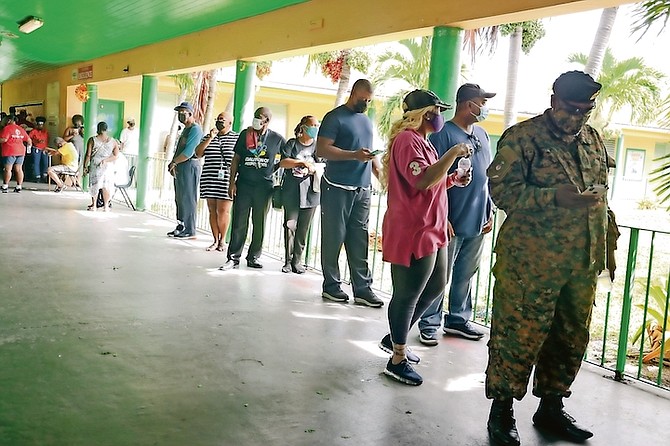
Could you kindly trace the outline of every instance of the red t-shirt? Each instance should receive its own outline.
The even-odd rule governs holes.
[[[397,135],[391,148],[391,156],[388,169],[388,184],[387,207],[382,226],[383,234],[382,242],[383,260],[395,264],[409,266],[412,255],[417,259],[430,255],[448,244],[447,226],[448,216],[447,189],[447,177],[427,190],[420,190],[415,186],[427,168],[438,161],[438,153],[429,141],[413,130],[406,130]]]
[[[39,149],[43,149],[47,147],[48,137],[48,133],[46,129],[39,130],[34,128],[29,134],[30,139],[31,137],[33,147]]]
[[[6,125],[0,134],[0,138],[7,138],[6,142],[2,143],[1,152],[3,157],[10,156],[25,156],[25,147],[24,143],[29,139],[28,135],[23,128],[14,123]]]

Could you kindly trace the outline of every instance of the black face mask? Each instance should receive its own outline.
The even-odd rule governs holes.
[[[178,120],[183,124],[185,124],[187,120],[187,114],[185,113],[178,113]]]
[[[368,106],[368,102],[365,100],[359,100],[354,104],[353,108],[356,113],[363,113],[367,110]]]
[[[221,121],[216,121],[215,124],[216,129],[220,131],[224,129],[225,125],[225,122]]]

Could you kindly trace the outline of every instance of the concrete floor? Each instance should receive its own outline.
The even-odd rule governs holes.
[[[489,445],[485,427],[489,404],[482,393],[487,343],[444,337],[435,349],[419,346],[414,330],[411,342],[423,361],[417,368],[426,382],[417,388],[395,383],[381,373],[388,357],[375,346],[387,330],[386,311],[322,302],[318,274],[281,274],[279,261],[264,258],[265,270],[216,271],[226,255],[205,250],[210,236],[203,234],[195,241],[175,241],[164,236],[173,224],[145,213],[133,213],[118,203],[111,214],[85,212],[88,196],[70,190],[59,195],[42,190],[0,196],[0,286],[0,445],[266,445]],[[646,386],[616,383],[603,377],[606,371],[585,365],[574,386],[574,396],[567,401],[568,411],[596,433],[589,445],[661,444],[670,407],[670,394]],[[536,432],[529,421],[538,401],[529,395],[515,406],[523,445],[563,444]]]

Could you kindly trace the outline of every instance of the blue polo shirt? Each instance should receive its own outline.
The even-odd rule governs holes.
[[[322,120],[319,130],[318,136],[334,140],[333,145],[343,150],[355,151],[364,148],[372,149],[373,139],[373,132],[371,120],[364,113],[357,113],[345,106],[341,105],[327,113]],[[330,184],[357,187],[371,187],[371,162],[362,162],[355,160],[336,161],[327,159],[324,176]]]
[[[482,127],[474,125],[472,137],[452,121],[447,121],[440,132],[431,134],[428,138],[436,148],[440,157],[456,144],[461,143],[469,143],[475,148],[471,157],[472,169],[472,181],[467,187],[452,186],[448,191],[448,217],[456,235],[463,237],[473,237],[481,234],[482,227],[488,221],[492,207],[486,170],[492,161],[492,157],[489,136]],[[458,158],[451,167],[449,173],[456,171]],[[481,149],[476,147],[475,138],[480,141]]]

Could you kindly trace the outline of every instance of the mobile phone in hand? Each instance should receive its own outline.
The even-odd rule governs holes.
[[[370,155],[376,156],[380,154],[384,153],[384,150],[374,150],[370,152],[372,154]]]
[[[581,191],[581,195],[589,195],[593,196],[600,197],[604,196],[607,192],[608,186],[604,185],[600,185],[598,184],[596,185],[592,185],[582,192]]]

